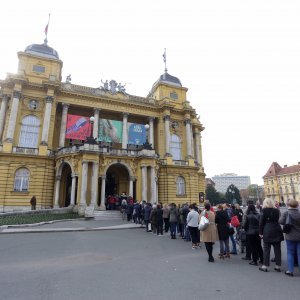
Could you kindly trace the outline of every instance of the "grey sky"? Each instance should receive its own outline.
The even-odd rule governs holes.
[[[39,3],[31,1],[7,1],[1,5],[0,27],[1,31],[0,64],[0,78],[4,79],[7,72],[17,72],[17,51],[23,51],[27,45],[34,43],[42,43],[49,12],[51,16],[48,34],[49,45],[57,50],[64,63],[63,70],[63,80],[68,74],[72,74],[72,83],[95,87],[101,85],[101,79],[113,79],[126,84],[127,91],[131,94],[146,96],[152,85],[164,71],[162,52],[167,48],[167,66],[170,74],[179,77],[183,85],[188,88],[188,99],[197,111],[206,129],[203,133],[203,157],[206,174],[210,177],[217,174],[228,172],[251,176],[252,183],[262,184],[262,178],[273,160],[281,164],[296,164],[300,159],[299,150],[300,48],[300,1],[261,0],[245,1],[238,0],[182,1],[175,0],[165,1],[55,1]]]

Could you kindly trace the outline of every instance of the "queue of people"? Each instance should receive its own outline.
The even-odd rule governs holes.
[[[246,256],[241,259],[250,260],[249,265],[258,266],[260,271],[269,272],[270,261],[275,261],[274,271],[281,272],[281,243],[284,239],[282,227],[289,223],[290,231],[285,236],[287,250],[288,270],[284,273],[289,276],[294,276],[294,267],[300,260],[300,213],[298,209],[299,203],[294,200],[290,200],[288,205],[289,209],[280,216],[280,211],[275,205],[274,201],[269,198],[265,198],[262,206],[257,203],[249,202],[245,214],[241,208],[237,205],[219,204],[215,211],[208,201],[205,202],[204,208],[202,212],[196,204],[189,205],[186,203],[178,207],[175,203],[162,205],[161,203],[153,205],[145,202],[137,203],[130,202],[122,203],[127,207],[123,207],[127,215],[127,220],[132,221],[138,224],[145,225],[146,231],[161,236],[170,232],[170,238],[175,239],[179,237],[187,242],[191,242],[192,249],[200,248],[200,241],[204,242],[208,257],[208,262],[214,262],[213,247],[216,241],[219,241],[219,252],[218,256],[220,260],[228,259],[233,255],[237,255],[237,244],[241,245],[241,232],[245,232],[246,236]],[[201,230],[199,225],[203,216],[208,224],[206,228]],[[270,259],[271,248],[274,248],[274,258]]]

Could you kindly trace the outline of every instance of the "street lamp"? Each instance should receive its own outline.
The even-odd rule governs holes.
[[[230,186],[229,190],[228,190],[231,195],[231,201],[232,199],[231,203],[234,204],[236,203],[236,201],[234,197],[235,192],[233,188],[231,187]]]
[[[149,144],[148,137],[148,132],[150,127],[149,124],[147,124],[145,125],[146,133],[146,141],[143,145],[143,149],[150,150],[152,150],[152,146],[153,145]]]
[[[85,143],[90,144],[97,144],[97,143],[94,137],[93,136],[93,127],[95,119],[94,116],[91,116],[89,120],[91,125],[91,129],[90,136],[86,138],[86,139]]]

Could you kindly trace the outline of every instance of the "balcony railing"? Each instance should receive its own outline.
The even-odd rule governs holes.
[[[188,166],[188,161],[180,160],[173,160],[173,164],[175,165],[182,166]]]
[[[137,157],[142,156],[153,157],[157,157],[157,155],[154,150],[150,150],[144,149],[145,148],[139,146],[137,147],[130,147],[129,149],[125,149],[113,148],[110,143],[102,144],[86,144],[88,143],[81,145],[76,145],[68,147],[61,148],[56,151],[55,154],[57,156],[67,154],[73,154],[78,153],[84,151],[94,152],[105,155],[124,156],[132,156]]]
[[[38,148],[34,148],[18,147],[13,147],[13,153],[25,154],[38,155]]]

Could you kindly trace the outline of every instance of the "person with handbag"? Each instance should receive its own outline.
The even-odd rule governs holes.
[[[283,225],[284,227],[285,236],[287,249],[287,255],[288,269],[285,274],[292,277],[293,276],[295,260],[295,255],[298,259],[298,263],[300,260],[300,213],[298,209],[299,205],[298,201],[294,200],[290,200],[288,204],[289,206],[288,210],[284,213],[279,220],[279,223]]]
[[[219,203],[218,207],[218,211],[216,212],[215,221],[217,228],[220,246],[220,250],[219,257],[220,259],[224,259],[224,257],[230,258],[229,243],[229,227],[228,223],[230,222],[230,219],[226,211],[226,210],[223,209],[223,205]]]
[[[259,234],[259,220],[260,216],[255,207],[254,204],[250,204],[247,209],[244,221],[244,226],[243,226],[246,232],[247,237],[251,253],[252,253],[252,261],[249,262],[250,265],[258,266],[258,260],[259,258],[262,263],[263,261],[263,252],[261,244],[261,240]]]
[[[210,262],[214,262],[214,258],[212,254],[213,252],[213,246],[214,242],[218,240],[218,234],[215,222],[215,213],[211,211],[211,206],[208,202],[205,205],[205,210],[202,212],[200,217],[204,216],[209,220],[209,224],[208,226],[205,230],[201,231],[201,239],[205,244],[206,249],[208,254],[208,261]]]
[[[273,246],[275,256],[275,260],[276,264],[274,270],[281,273],[281,243],[284,239],[282,230],[280,225],[278,221],[279,221],[280,212],[275,206],[274,201],[270,198],[266,198],[263,203],[263,208],[261,214],[259,228],[259,234],[263,241],[264,246],[263,247],[264,252],[263,265],[258,269],[261,271],[268,272],[268,268],[270,264],[270,254],[271,246]]]

